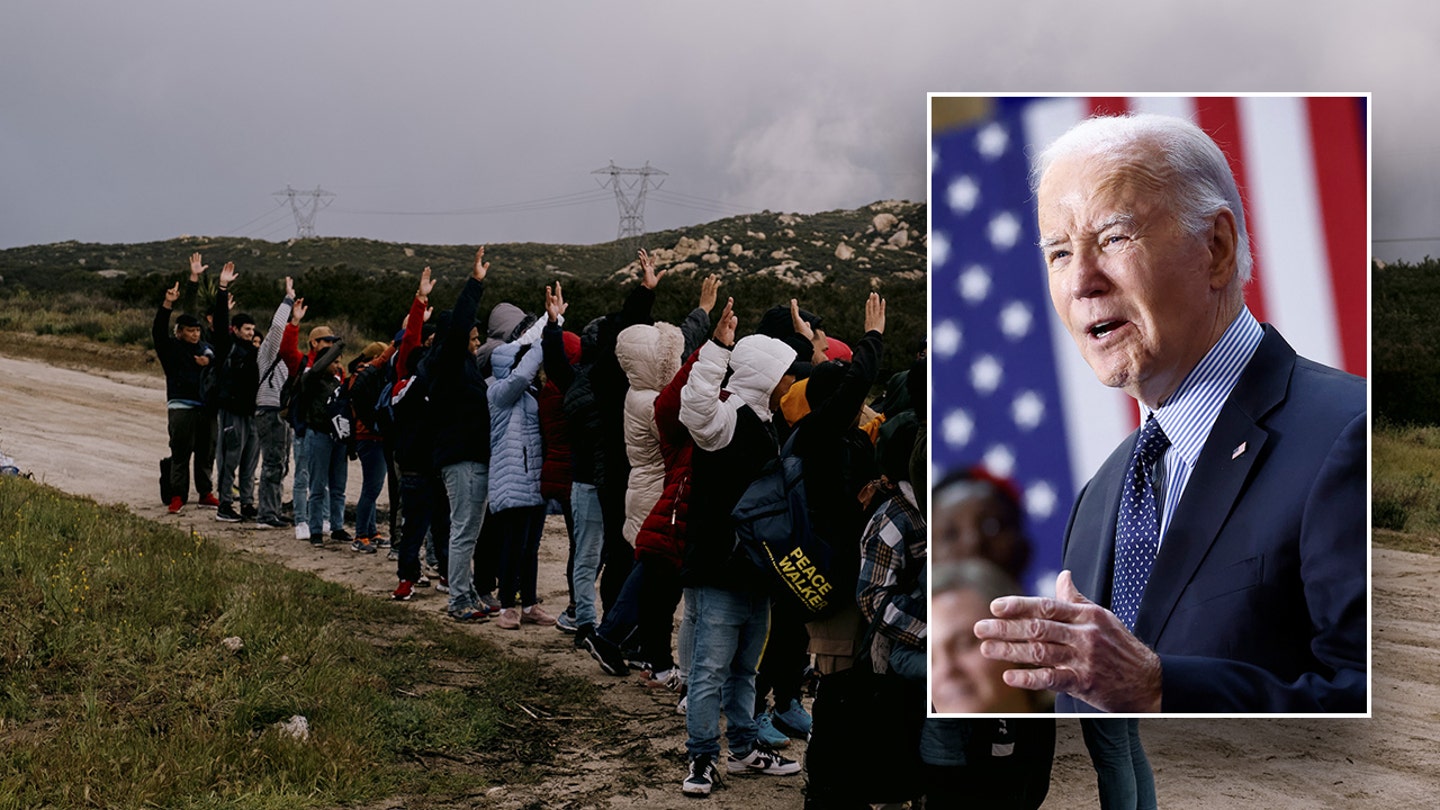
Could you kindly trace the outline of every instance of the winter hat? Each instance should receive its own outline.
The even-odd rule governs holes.
[[[196,317],[188,313],[181,313],[176,319],[175,324],[176,328],[199,327],[200,323]]]
[[[733,373],[726,387],[733,391],[758,396],[767,396],[772,392],[795,358],[795,350],[779,339],[763,335],[750,335],[738,340],[731,353],[730,364]],[[764,404],[764,400],[758,402],[747,400],[750,405]]]

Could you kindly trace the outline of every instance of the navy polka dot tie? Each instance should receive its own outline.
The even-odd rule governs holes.
[[[1111,609],[1127,628],[1133,630],[1138,610],[1158,548],[1160,522],[1155,493],[1151,480],[1151,470],[1170,443],[1153,414],[1141,430],[1128,466],[1119,507],[1115,544],[1114,575],[1112,589]]]

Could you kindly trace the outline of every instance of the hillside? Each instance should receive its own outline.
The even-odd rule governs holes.
[[[114,245],[65,242],[0,250],[0,330],[80,334],[106,342],[148,344],[148,318],[165,287],[183,277],[190,253],[202,252],[213,276],[224,261],[234,261],[242,274],[234,290],[240,306],[263,317],[279,299],[282,277],[290,275],[312,308],[308,322],[338,321],[371,338],[394,332],[422,268],[430,265],[441,279],[436,301],[452,300],[473,259],[474,245],[402,244],[355,238],[320,238],[274,242],[218,237],[186,236],[159,242]],[[725,280],[722,295],[735,296],[743,331],[765,308],[797,296],[805,307],[821,314],[831,335],[857,339],[863,317],[863,297],[874,288],[888,299],[889,333],[898,346],[925,335],[926,210],[924,204],[883,200],[860,209],[806,215],[764,212],[648,235],[639,243],[657,256],[659,269],[669,270],[658,291],[656,317],[675,321],[693,306],[700,278],[716,272]],[[492,266],[484,307],[509,299],[531,312],[542,309],[542,285],[561,279],[571,304],[568,320],[577,325],[617,307],[638,267],[619,242],[590,245],[503,243],[486,246]],[[117,311],[130,309],[140,318],[120,317],[126,325],[111,325],[113,318],[84,320],[86,313]],[[69,316],[36,323],[27,310],[46,307]]]

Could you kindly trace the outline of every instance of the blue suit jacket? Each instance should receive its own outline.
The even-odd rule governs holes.
[[[1366,707],[1367,593],[1368,528],[1366,522],[1367,426],[1365,380],[1303,359],[1268,325],[1264,337],[1216,421],[1160,546],[1137,616],[1135,634],[1160,656],[1163,670],[1162,712],[1364,712]],[[1067,526],[1063,561],[1083,595],[1104,606],[1110,603],[1115,529],[1123,474],[1135,440],[1133,433],[1110,457],[1081,492]],[[1056,711],[1094,711],[1090,706],[1060,694]]]

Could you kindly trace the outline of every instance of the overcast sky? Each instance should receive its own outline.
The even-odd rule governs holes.
[[[1219,0],[1181,16],[1167,3],[1039,2],[568,2],[518,3],[354,0],[217,3],[194,0],[6,0],[0,18],[0,247],[60,241],[135,242],[198,234],[283,239],[295,233],[294,220],[272,191],[322,187],[336,195],[314,221],[319,234],[434,243],[521,241],[594,243],[616,237],[618,206],[591,172],[613,162],[623,167],[650,165],[669,173],[643,210],[651,231],[764,208],[803,212],[855,207],[883,198],[925,199],[926,92],[1373,91],[1373,229],[1376,240],[1436,237],[1432,242],[1375,242],[1380,258],[1440,256],[1440,106],[1432,79],[1440,73],[1440,4]]]

